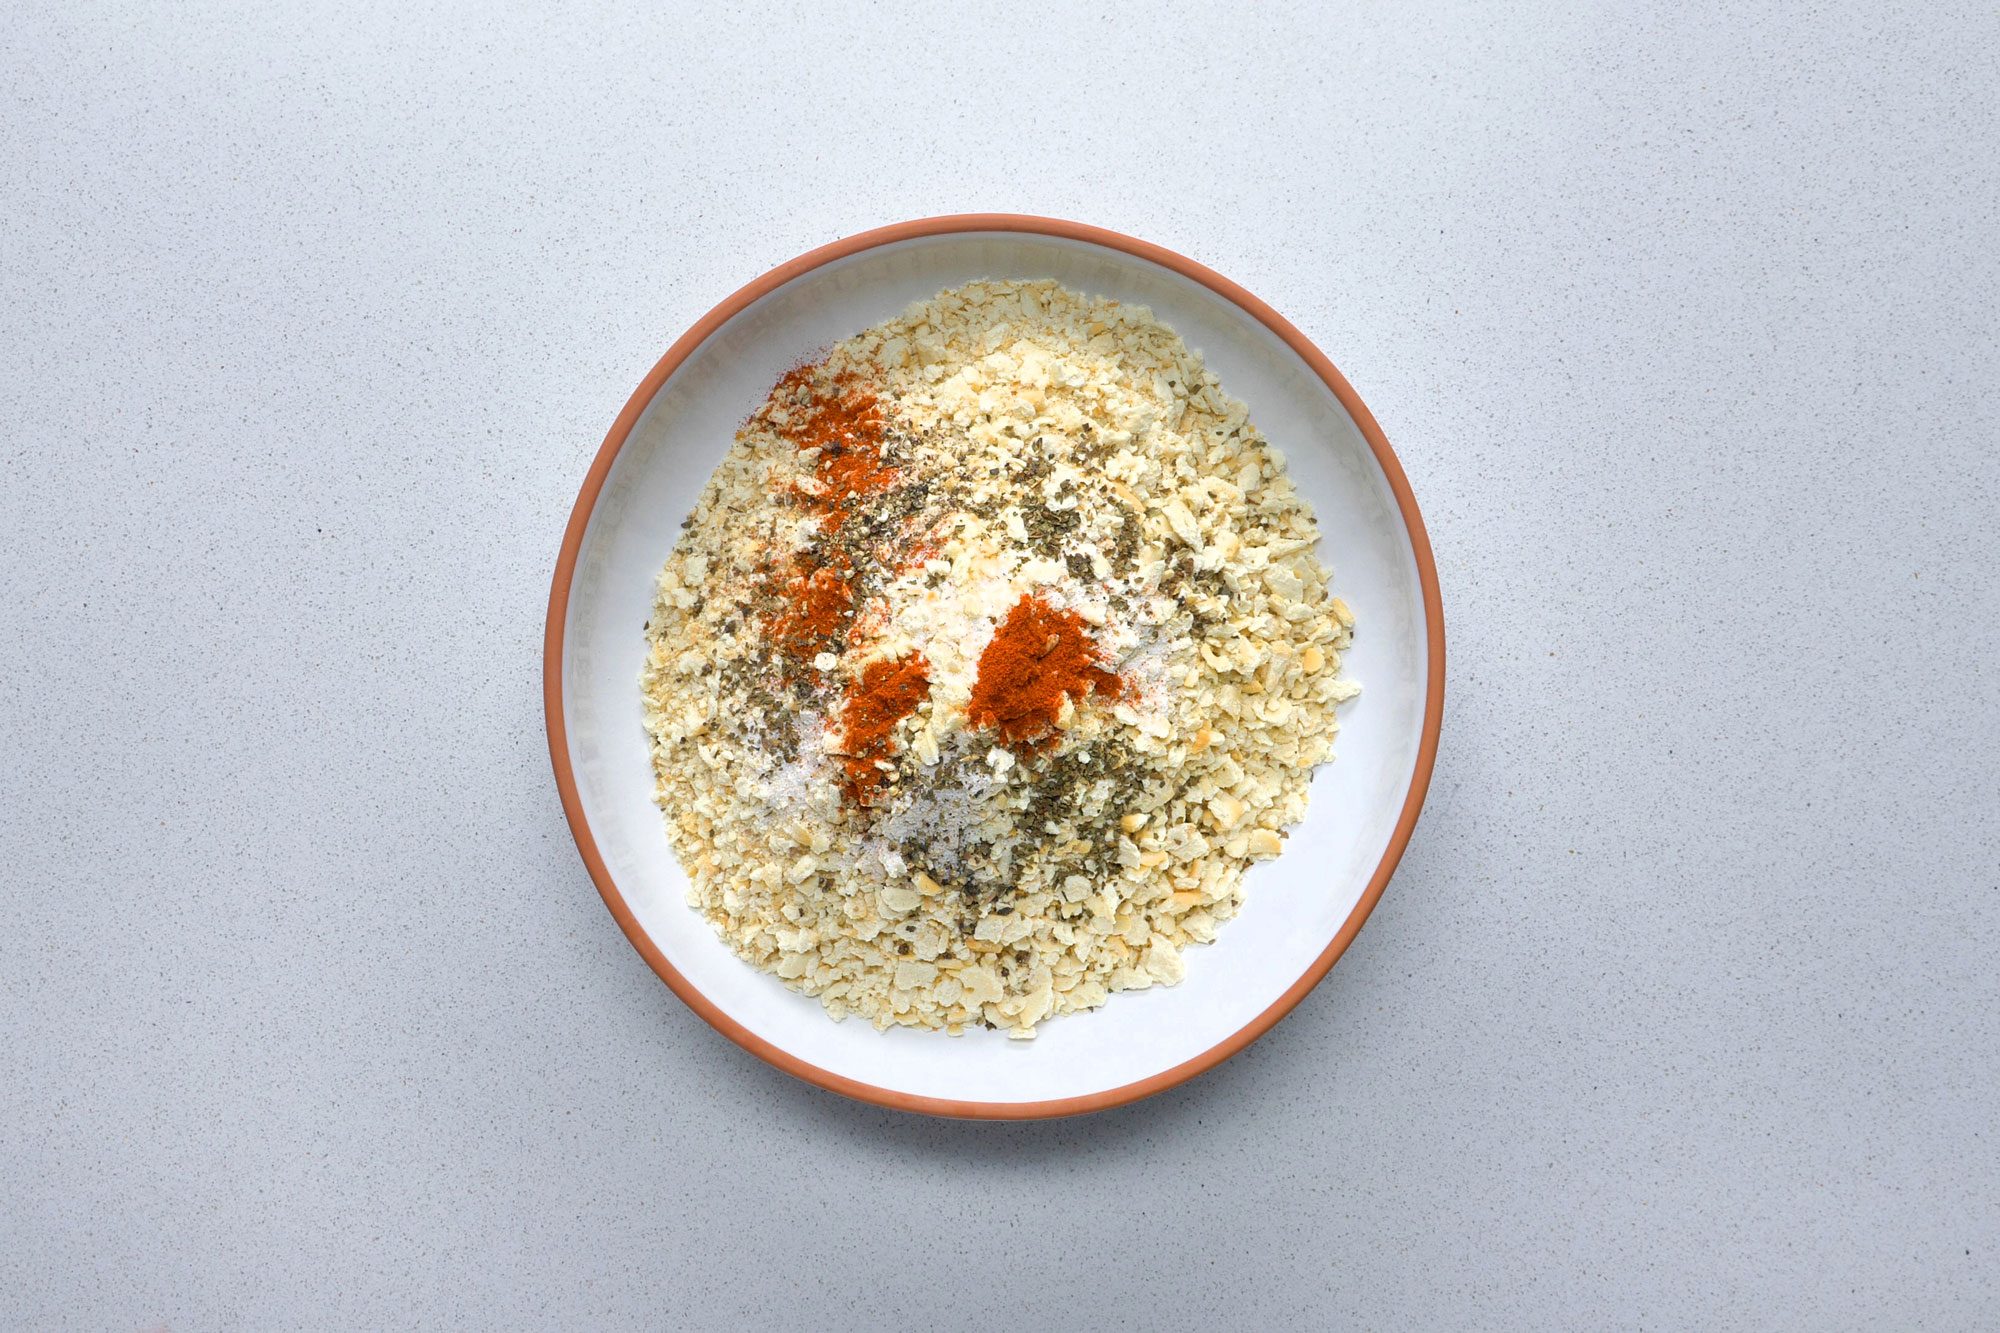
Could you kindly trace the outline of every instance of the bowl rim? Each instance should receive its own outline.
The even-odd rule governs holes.
[[[611,427],[586,474],[564,533],[553,576],[544,639],[544,701],[548,744],[562,807],[588,873],[624,935],[661,980],[710,1026],[756,1057],[810,1084],[857,1100],[903,1111],[965,1119],[1018,1120],[1059,1117],[1115,1108],[1158,1093],[1202,1074],[1253,1043],[1292,1010],[1336,964],[1377,904],[1412,835],[1431,780],[1442,723],[1445,670],[1444,627],[1437,571],[1425,526],[1402,467],[1376,419],[1332,361],[1276,310],[1221,274],[1170,250],[1112,230],[1055,218],[1003,213],[971,213],[918,219],[867,230],[816,248],[772,269],[725,298],[676,340],[638,385]],[[911,1094],[851,1079],[812,1064],[747,1030],[679,973],[636,920],[601,855],[582,805],[569,752],[562,673],[567,612],[582,541],[609,472],[639,418],[672,375],[722,324],[790,281],[827,264],[865,251],[922,237],[982,232],[1025,233],[1081,242],[1127,254],[1190,278],[1232,303],[1277,335],[1334,393],[1366,439],[1392,490],[1415,557],[1424,608],[1428,664],[1422,736],[1408,790],[1387,845],[1361,897],[1333,939],[1291,986],[1244,1027],[1192,1058],[1141,1080],[1084,1095],[1027,1102],[971,1101]]]

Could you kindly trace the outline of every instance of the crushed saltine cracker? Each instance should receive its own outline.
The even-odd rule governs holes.
[[[1102,1005],[1112,993],[1181,981],[1188,946],[1207,942],[1238,909],[1244,868],[1282,852],[1284,830],[1303,817],[1311,768],[1331,756],[1336,706],[1359,691],[1338,673],[1355,621],[1315,554],[1317,526],[1277,453],[1179,337],[1143,308],[1087,297],[1052,282],[981,282],[944,292],[787,375],[745,425],[704,491],[660,577],[642,684],[661,809],[690,883],[689,900],[741,957],[822,1001],[830,1015],[957,1032],[977,1025],[1028,1038],[1045,1018]]]

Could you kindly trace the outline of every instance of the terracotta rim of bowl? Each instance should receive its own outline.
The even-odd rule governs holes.
[[[766,273],[722,301],[675,342],[637,387],[608,433],[587,474],[565,531],[553,578],[545,635],[544,698],[551,759],[564,811],[588,872],[622,931],[656,974],[707,1023],[747,1051],[807,1083],[866,1102],[910,1112],[962,1118],[1008,1120],[1059,1117],[1113,1108],[1153,1095],[1206,1072],[1254,1042],[1296,1006],[1341,957],[1379,900],[1412,835],[1430,782],[1441,728],[1444,686],[1444,631],[1437,572],[1424,524],[1400,463],[1374,417],[1332,362],[1278,312],[1230,280],[1179,254],[1120,233],[1064,220],[1015,214],[966,214],[919,219],[862,232],[808,252]],[[1086,1095],[1030,1102],[972,1101],[914,1095],[865,1083],[816,1067],[745,1029],[679,973],[640,926],[603,860],[582,806],[569,754],[562,679],[565,629],[572,581],[587,525],[614,460],[652,398],[691,354],[729,319],[788,282],[822,266],[867,250],[923,237],[979,232],[1028,233],[1078,241],[1135,256],[1197,282],[1244,310],[1288,345],[1334,393],[1366,438],[1396,498],[1417,565],[1425,610],[1428,671],[1423,731],[1414,769],[1397,824],[1362,896],[1333,940],[1278,999],[1237,1032],[1187,1061],[1141,1080]]]

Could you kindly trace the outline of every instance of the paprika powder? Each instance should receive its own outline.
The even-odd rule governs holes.
[[[856,806],[869,806],[888,775],[877,763],[892,757],[895,727],[921,704],[929,688],[929,664],[919,652],[901,658],[870,661],[846,694],[840,719],[844,793]]]
[[[981,655],[967,716],[973,726],[995,728],[1006,745],[1034,754],[1055,742],[1058,722],[1065,700],[1077,700],[1094,693],[1112,701],[1124,694],[1124,680],[1104,668],[1085,621],[1075,611],[1055,609],[1037,595],[1025,594],[1012,608]]]

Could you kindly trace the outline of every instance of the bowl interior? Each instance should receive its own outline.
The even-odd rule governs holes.
[[[588,523],[574,572],[561,667],[565,718],[578,798],[604,862],[638,922],[674,968],[721,1010],[773,1046],[817,1068],[897,1094],[1007,1104],[1087,1096],[1145,1079],[1197,1057],[1242,1030],[1301,978],[1349,918],[1390,842],[1419,758],[1428,668],[1424,606],[1414,548],[1383,470],[1341,402],[1292,349],[1243,309],[1174,270],[1090,242],[1033,234],[972,231],[898,241],[815,268],[762,297],[707,338],[656,393],[616,458]],[[1102,1010],[1048,1022],[1031,1043],[981,1031],[960,1037],[828,1021],[820,1005],[739,961],[683,899],[687,883],[667,843],[652,785],[637,685],[654,580],[701,488],[741,422],[787,367],[945,287],[981,278],[1053,278],[1073,288],[1149,306],[1191,344],[1281,452],[1321,521],[1321,554],[1359,621],[1345,670],[1364,690],[1343,712],[1335,760],[1316,773],[1308,815],[1281,856],[1250,871],[1242,914],[1222,927],[1214,944],[1190,950],[1182,985],[1114,996]]]

